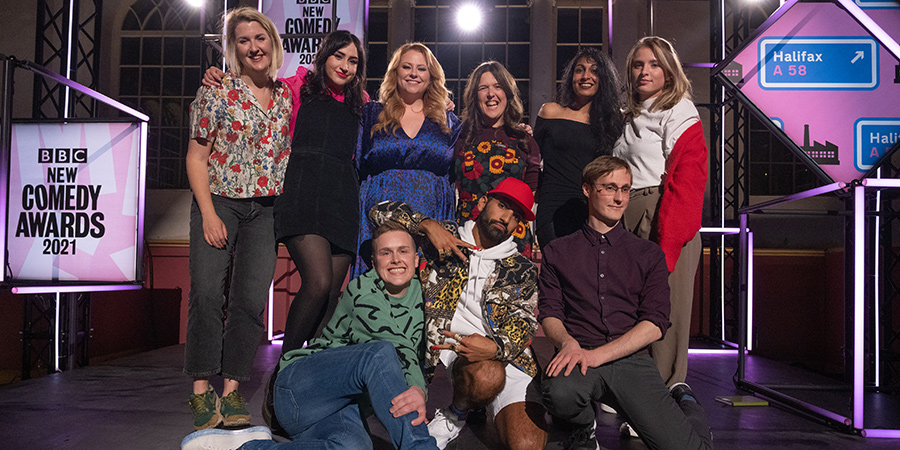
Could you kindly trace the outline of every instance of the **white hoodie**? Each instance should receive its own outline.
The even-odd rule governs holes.
[[[517,252],[517,247],[512,236],[497,245],[488,249],[472,250],[469,257],[468,281],[462,292],[450,326],[450,331],[466,336],[477,333],[490,338],[489,329],[484,322],[482,310],[482,294],[484,285],[495,269],[496,261],[511,256]],[[459,229],[460,239],[475,246],[473,231],[476,221],[469,220]],[[453,353],[445,350],[441,352],[441,361],[448,366],[448,357]]]

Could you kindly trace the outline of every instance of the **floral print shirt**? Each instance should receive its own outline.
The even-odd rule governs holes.
[[[523,149],[522,142],[510,137],[503,128],[480,129],[475,135],[475,143],[467,146],[463,139],[457,141],[453,166],[459,200],[457,205],[456,220],[460,226],[469,220],[475,220],[478,215],[477,206],[478,200],[510,176],[524,181],[533,191],[537,188],[541,157],[539,147],[532,137],[528,136],[528,154]],[[518,250],[529,259],[532,255],[533,234],[528,222],[521,222],[513,233]]]
[[[280,195],[282,189],[282,182],[290,153],[290,122],[292,111],[291,92],[283,82],[277,80],[268,106],[263,108],[244,81],[228,72],[223,80],[221,88],[201,86],[190,107],[191,139],[215,140],[208,162],[208,169],[211,194],[232,198],[245,198]]]

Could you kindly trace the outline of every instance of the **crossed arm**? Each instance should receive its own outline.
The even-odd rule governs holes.
[[[659,328],[649,321],[641,321],[633,328],[618,338],[592,350],[582,349],[578,342],[567,332],[562,321],[554,317],[547,317],[542,322],[543,329],[545,334],[559,351],[551,361],[547,368],[546,373],[549,377],[554,377],[564,370],[563,376],[568,376],[577,365],[581,365],[581,372],[585,376],[588,367],[596,367],[634,353],[661,338],[662,334]]]

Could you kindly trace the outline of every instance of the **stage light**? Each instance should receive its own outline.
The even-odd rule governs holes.
[[[457,13],[457,23],[460,29],[465,32],[470,32],[475,31],[480,27],[482,19],[482,13],[478,6],[471,4],[461,5]]]
[[[203,0],[186,0],[187,3],[191,6],[196,7],[198,8],[203,6]]]

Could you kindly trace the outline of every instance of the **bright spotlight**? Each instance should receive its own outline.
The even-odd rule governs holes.
[[[460,29],[465,32],[471,32],[476,30],[480,27],[482,19],[482,13],[478,6],[472,4],[468,4],[460,7],[457,13],[457,22]]]
[[[186,0],[186,1],[190,6],[197,7],[201,7],[203,4],[203,0]]]

